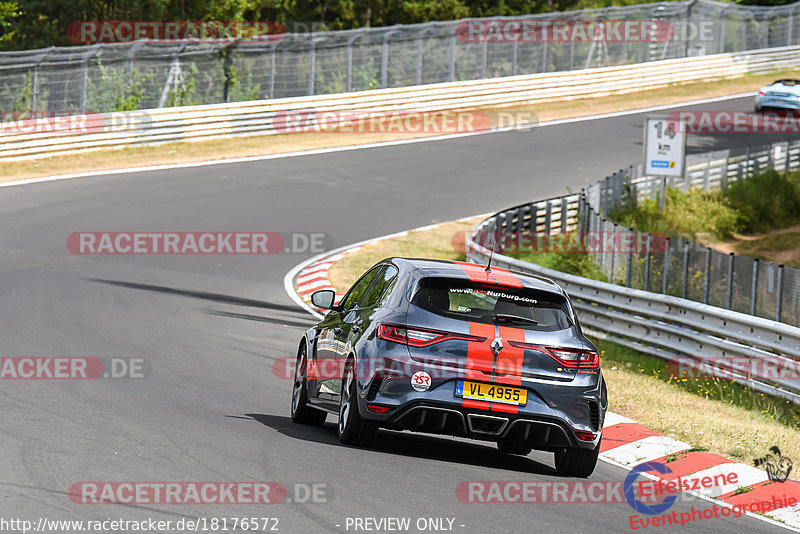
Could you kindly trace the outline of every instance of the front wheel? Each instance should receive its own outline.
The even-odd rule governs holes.
[[[585,478],[591,475],[595,468],[597,463],[600,448],[599,444],[593,449],[586,449],[573,447],[557,449],[554,454],[555,466],[557,473],[562,476]]]
[[[377,436],[378,426],[376,422],[363,419],[359,412],[357,398],[357,387],[353,360],[349,359],[343,372],[340,400],[338,430],[339,441],[345,444],[359,446],[368,446],[372,444]]]
[[[308,406],[307,387],[305,372],[307,368],[307,362],[306,347],[305,343],[299,351],[297,356],[293,386],[291,408],[291,420],[296,423],[317,426],[322,426],[326,419],[326,413],[320,410]]]

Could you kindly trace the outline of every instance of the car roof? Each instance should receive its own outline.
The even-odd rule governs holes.
[[[528,274],[493,266],[490,273],[485,273],[485,265],[466,262],[457,262],[449,260],[418,258],[402,258],[397,257],[389,259],[399,266],[403,266],[410,271],[421,271],[422,277],[444,277],[478,281],[482,283],[491,283],[499,286],[512,287],[516,285],[508,281],[518,279],[525,288],[560,294],[564,293],[563,289],[550,279],[536,275]]]

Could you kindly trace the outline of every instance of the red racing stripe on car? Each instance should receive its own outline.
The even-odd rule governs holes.
[[[521,386],[521,372],[524,356],[524,348],[512,347],[509,341],[525,342],[524,330],[505,326],[499,326],[499,336],[503,342],[503,349],[498,353],[495,364],[495,372],[501,373],[505,376],[495,376],[495,383],[513,386]],[[518,413],[518,406],[500,403],[492,403],[492,410],[495,411],[515,414]]]
[[[497,280],[491,272],[486,272],[485,268],[469,263],[457,261],[452,262],[458,265],[465,271],[471,282],[482,283],[497,284]]]
[[[515,274],[505,269],[497,267],[492,267],[491,272],[499,284],[511,287],[520,288],[524,286],[520,278]]]
[[[482,342],[472,341],[468,341],[466,369],[466,379],[484,382],[492,382],[494,377],[490,374],[485,374],[484,371],[491,373],[494,367],[494,355],[490,347],[491,342],[495,336],[495,325],[473,322],[469,322],[469,334],[487,339]],[[462,406],[470,408],[487,409],[491,409],[492,403],[484,401],[462,398]]]

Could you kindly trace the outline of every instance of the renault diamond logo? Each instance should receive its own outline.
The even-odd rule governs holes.
[[[496,337],[492,342],[490,346],[494,355],[495,356],[496,356],[500,353],[503,348],[503,343],[501,338],[500,337]]]

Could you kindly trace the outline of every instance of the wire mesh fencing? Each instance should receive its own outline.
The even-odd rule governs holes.
[[[691,0],[683,2],[665,2],[504,18],[476,19],[327,32],[282,33],[267,40],[237,40],[129,41],[0,53],[0,109],[42,111],[110,111],[304,96],[579,69],[800,44],[798,18],[800,3],[773,7],[737,5],[706,0]],[[636,30],[638,22],[650,24]]]

